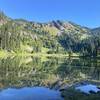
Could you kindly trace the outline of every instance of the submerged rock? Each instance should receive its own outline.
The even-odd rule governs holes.
[[[81,92],[89,94],[92,93],[98,93],[96,92],[100,91],[100,89],[98,89],[98,87],[96,85],[88,84],[86,85],[79,86],[74,89],[78,90],[82,91]]]
[[[89,82],[84,81],[86,82],[81,82],[73,84],[72,86],[65,89],[63,89],[60,91],[62,95],[63,98],[64,96],[64,100],[81,100],[79,99],[84,100],[100,100],[100,89],[99,85],[95,84],[92,83],[88,81]]]

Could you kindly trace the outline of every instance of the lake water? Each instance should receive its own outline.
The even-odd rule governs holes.
[[[41,100],[62,100],[61,95],[60,97],[60,92],[53,89],[59,89],[60,85],[58,84],[65,84],[63,83],[72,84],[79,81],[79,82],[83,80],[90,80],[96,82],[100,82],[100,59],[93,59],[87,58],[83,59],[75,58],[71,59],[67,58],[52,58],[40,57],[42,58],[34,57],[9,57],[11,58],[1,59],[0,60],[0,100]]]

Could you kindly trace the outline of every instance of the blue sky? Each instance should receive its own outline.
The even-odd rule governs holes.
[[[57,19],[61,20],[65,20],[74,22],[84,26],[92,27],[91,28],[100,26],[100,0],[0,0],[0,9],[5,12],[6,15],[11,17],[14,18],[22,18],[33,21],[43,22],[47,22],[53,20],[57,20]]]

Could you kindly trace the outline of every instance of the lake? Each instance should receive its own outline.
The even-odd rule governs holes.
[[[19,56],[21,57],[17,57],[1,58],[0,61],[0,100],[41,100],[39,99],[46,100],[62,100],[61,96],[60,95],[59,88],[64,84],[70,85],[71,84],[85,80],[89,80],[95,82],[100,82],[100,59],[86,58],[58,58],[50,57],[48,58],[44,57],[38,58],[40,57],[27,57]]]

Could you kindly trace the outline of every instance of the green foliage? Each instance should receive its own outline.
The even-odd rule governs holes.
[[[9,52],[27,52],[27,51],[31,53],[40,53],[57,54],[68,54],[69,56],[73,56],[73,54],[79,54],[82,56],[89,56],[94,57],[98,56],[98,50],[100,47],[100,35],[99,31],[95,31],[99,29],[92,30],[82,27],[71,22],[65,23],[67,22],[59,21],[54,21],[50,23],[43,23],[45,24],[39,23],[29,22],[23,19],[15,20],[10,19],[1,12],[0,15],[0,20],[2,23],[0,26],[0,48],[1,50],[5,50]],[[93,32],[97,32],[97,34],[93,34]],[[43,51],[43,48],[44,48],[48,49]]]

